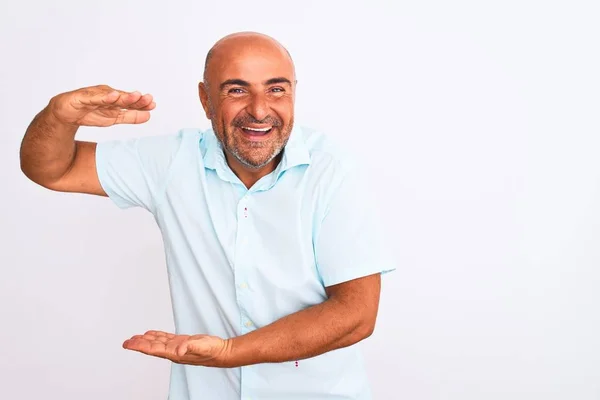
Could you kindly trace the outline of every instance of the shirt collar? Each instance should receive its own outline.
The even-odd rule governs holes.
[[[302,165],[310,165],[311,159],[309,151],[301,128],[294,126],[290,135],[288,142],[285,147],[281,163],[280,174],[291,168]]]
[[[208,129],[202,136],[202,142],[204,148],[203,161],[205,168],[216,170],[221,166],[226,165],[225,159],[222,148],[212,129]]]

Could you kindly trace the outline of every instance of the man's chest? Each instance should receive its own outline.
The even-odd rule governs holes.
[[[172,259],[179,260],[169,267],[182,274],[197,267],[205,278],[213,282],[218,280],[234,288],[237,301],[254,320],[256,324],[266,324],[277,318],[325,300],[325,292],[318,272],[314,249],[314,235],[319,223],[319,207],[318,198],[307,194],[300,185],[296,185],[255,192],[224,184],[212,184],[182,185],[167,190],[167,199],[157,217],[158,222]],[[261,309],[272,309],[271,313],[262,313]],[[266,320],[260,320],[263,314]]]

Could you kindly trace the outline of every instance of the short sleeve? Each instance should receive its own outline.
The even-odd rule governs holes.
[[[380,214],[376,203],[373,198],[366,175],[354,170],[347,173],[335,190],[327,207],[316,238],[315,249],[318,270],[325,287],[373,274],[390,272],[396,269],[382,226]]]
[[[116,140],[97,143],[96,151],[96,165],[98,177],[102,187],[112,201],[120,208],[141,207],[149,211],[154,212],[157,200],[162,195],[170,169],[180,144],[181,135],[173,135],[151,136],[124,140]]]

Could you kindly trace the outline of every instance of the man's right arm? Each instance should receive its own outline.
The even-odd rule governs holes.
[[[47,106],[32,121],[23,139],[20,152],[21,168],[24,174],[34,182],[42,186],[55,191],[86,193],[107,196],[99,183],[95,165],[95,155],[96,143],[76,141],[74,137],[79,127],[62,123],[55,118]]]
[[[107,196],[101,185],[96,170],[96,143],[74,140],[79,126],[91,126],[104,127],[116,124],[137,124],[149,121],[149,111],[156,107],[151,95],[142,95],[137,92],[130,93],[115,90],[107,86],[94,86],[60,94],[51,99],[48,105],[31,122],[22,141],[20,152],[21,168],[24,174],[35,183],[54,191],[84,193]]]

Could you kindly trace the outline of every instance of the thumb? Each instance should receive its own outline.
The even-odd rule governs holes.
[[[177,355],[180,357],[182,357],[187,354],[189,349],[188,346],[188,342],[183,342],[185,343],[180,344],[177,349]]]
[[[181,344],[178,349],[178,355],[181,357],[187,354],[193,354],[197,356],[208,356],[212,354],[214,340],[209,337],[203,337],[196,339],[190,339]]]

